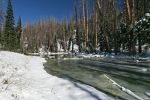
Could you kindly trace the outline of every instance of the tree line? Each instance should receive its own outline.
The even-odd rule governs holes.
[[[7,10],[5,18],[5,22],[1,27],[0,36],[0,40],[1,48],[5,50],[14,51],[21,51],[19,50],[21,46],[20,44],[20,40],[22,31],[21,18],[19,17],[17,25],[15,27],[14,18],[13,12],[12,1],[10,0],[8,0],[8,3]],[[0,14],[1,18],[0,23],[2,23],[4,19],[3,19],[2,4],[2,0],[1,0],[0,5],[1,10]]]
[[[1,32],[1,43],[4,48],[10,50],[15,50],[20,49],[21,51],[32,52],[38,52],[38,48],[44,47],[46,51],[54,52],[58,52],[60,50],[57,48],[61,48],[65,51],[69,51],[73,49],[69,48],[71,44],[77,44],[80,52],[94,53],[101,52],[109,52],[107,53],[115,52],[115,54],[128,52],[126,53],[130,54],[142,53],[142,45],[146,44],[150,45],[150,18],[149,14],[150,10],[150,0],[91,0],[76,0],[74,3],[72,19],[68,20],[63,17],[61,22],[57,22],[56,18],[46,19],[42,19],[33,24],[28,23],[22,28],[21,22],[21,18],[19,18],[18,23],[15,28],[11,0],[8,0],[7,17],[6,15],[4,26]]]

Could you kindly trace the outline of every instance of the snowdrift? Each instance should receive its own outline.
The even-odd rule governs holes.
[[[0,51],[0,100],[110,100],[114,99],[112,98],[101,92],[100,92],[93,88],[89,86],[78,83],[73,82],[66,80],[47,74],[45,70],[44,69],[43,64],[46,60],[44,58],[28,56],[16,53]]]

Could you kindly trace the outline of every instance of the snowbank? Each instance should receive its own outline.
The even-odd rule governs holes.
[[[101,92],[100,92],[93,88],[89,86],[77,83],[76,83],[66,80],[47,74],[45,70],[43,68],[43,63],[46,61],[42,58],[38,57],[27,56],[15,53],[10,52],[6,52],[0,51],[0,100],[112,100],[112,98]]]
[[[106,53],[108,54],[103,53],[97,54],[89,54],[79,53],[78,52],[77,57],[84,58],[98,58],[103,59],[108,58],[113,59],[126,60],[131,60],[140,61],[138,60],[143,61],[148,61],[149,63],[150,59],[150,54],[146,54],[146,53],[141,56],[137,55],[133,56],[123,55],[125,54],[115,55],[114,53],[110,54]]]

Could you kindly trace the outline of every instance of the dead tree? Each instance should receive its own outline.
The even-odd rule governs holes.
[[[89,33],[88,24],[88,4],[87,0],[82,0],[82,9],[83,23],[83,30],[84,36],[83,34],[84,39],[84,43],[83,44],[85,49],[87,47],[88,43],[88,31]]]

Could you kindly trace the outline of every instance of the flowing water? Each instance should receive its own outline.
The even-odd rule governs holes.
[[[122,100],[137,100],[132,97],[119,89],[117,86],[113,85],[111,81],[107,79],[105,75],[106,75],[110,78],[116,82],[120,85],[128,89],[129,89],[137,95],[141,97],[145,100],[150,100],[150,98],[143,93],[148,92],[150,92],[150,72],[146,70],[146,71],[142,69],[148,69],[150,68],[149,63],[147,64],[138,64],[138,65],[131,63],[127,62],[123,63],[125,62],[114,61],[110,61],[97,59],[75,59],[69,58],[71,59],[65,59],[67,58],[57,56],[57,59],[47,59],[47,63],[45,65],[45,70],[49,73],[55,76],[69,80],[86,84],[96,88],[96,89],[101,91],[109,95],[114,97],[115,99]]]

